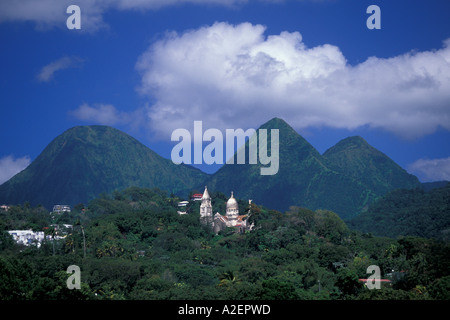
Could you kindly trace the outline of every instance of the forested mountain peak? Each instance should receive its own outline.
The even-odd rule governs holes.
[[[373,201],[392,189],[415,187],[419,185],[417,178],[409,174],[388,157],[373,147],[361,137],[351,137],[344,139],[321,155],[311,144],[282,119],[273,117],[258,129],[267,129],[268,154],[272,152],[271,134],[273,129],[277,129],[279,134],[279,169],[276,174],[265,176],[260,174],[261,167],[265,166],[259,160],[257,164],[248,164],[248,142],[245,164],[224,165],[212,176],[187,165],[175,165],[171,160],[163,158],[124,132],[107,126],[80,126],[69,129],[54,139],[33,162],[30,166],[0,186],[0,203],[18,204],[28,202],[33,205],[42,204],[48,208],[61,203],[72,205],[86,202],[102,193],[107,193],[133,186],[149,188],[157,187],[172,193],[185,194],[194,189],[202,190],[206,184],[211,191],[220,191],[227,195],[231,190],[242,199],[250,199],[277,210],[286,211],[292,204],[313,209],[329,209],[346,218],[356,214]]]
[[[351,149],[359,148],[370,149],[375,150],[365,139],[360,136],[351,136],[341,140],[336,144],[330,148],[326,151],[325,150],[324,156],[339,152],[340,152]]]
[[[382,195],[391,190],[401,188],[415,188],[421,186],[418,178],[410,174],[382,152],[372,146],[360,136],[353,136],[342,140],[326,151],[323,155],[329,162],[331,168],[358,180],[372,190],[378,195]]]
[[[74,205],[87,202],[102,193],[106,193],[132,186],[149,187],[157,187],[173,192],[189,189],[193,185],[205,179],[206,174],[195,168],[183,165],[177,166],[169,160],[162,157],[127,134],[110,126],[79,126],[69,129],[54,139],[27,168],[0,186],[0,202],[10,204],[29,202],[34,205],[41,204],[49,209],[55,204],[60,203]]]

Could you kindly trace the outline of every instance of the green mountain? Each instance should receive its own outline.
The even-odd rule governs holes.
[[[310,182],[319,183],[317,176],[325,172],[327,168],[317,150],[298,134],[283,120],[276,118],[259,127],[268,130],[268,141],[271,141],[271,129],[279,129],[279,170],[277,174],[264,176],[260,174],[261,163],[250,165],[248,159],[248,141],[245,147],[246,157],[245,164],[237,164],[237,158],[235,154],[235,164],[226,164],[205,182],[209,190],[221,191],[228,195],[232,191],[241,199],[248,198],[252,199],[257,203],[276,209],[286,209],[290,205],[294,204],[308,206],[308,203],[298,203],[298,199],[305,199],[313,186]],[[269,154],[272,146],[268,142]]]
[[[450,182],[444,187],[434,188],[428,191],[420,188],[412,189],[402,189],[391,191],[371,205],[367,211],[348,221],[350,227],[367,233],[371,233],[377,236],[385,236],[395,238],[399,236],[414,236],[450,240]]]
[[[410,175],[385,155],[371,146],[360,137],[352,137],[343,140],[321,155],[317,150],[282,119],[275,118],[262,125],[259,129],[268,129],[268,154],[271,155],[271,129],[279,129],[279,169],[276,175],[261,175],[262,164],[258,156],[258,164],[249,164],[248,141],[246,147],[246,159],[244,164],[225,165],[212,176],[190,166],[173,164],[171,160],[163,158],[125,133],[107,126],[80,126],[68,130],[53,140],[27,168],[0,186],[0,203],[15,204],[29,202],[33,205],[42,204],[49,209],[55,204],[70,204],[85,203],[103,193],[109,193],[132,186],[148,188],[156,187],[182,196],[192,189],[202,190],[206,184],[211,191],[220,191],[228,196],[232,190],[239,199],[251,199],[256,203],[284,212],[292,205],[313,209],[331,209],[345,219],[355,216],[388,191],[400,188],[413,188],[420,185],[416,177]]]
[[[54,139],[32,163],[24,170],[0,186],[0,203],[17,204],[27,202],[34,205],[41,204],[50,209],[56,204],[66,204],[73,205],[86,202],[96,197],[101,193],[110,193],[115,190],[119,190],[132,186],[151,188],[155,187],[175,193],[187,190],[205,179],[207,175],[199,170],[186,165],[175,165],[170,160],[163,158],[130,136],[116,129],[105,126],[78,126],[70,129]]]
[[[279,129],[279,170],[276,175],[268,176],[259,175],[261,164],[255,165],[248,164],[248,156],[246,164],[225,165],[207,180],[208,189],[221,191],[227,194],[232,191],[240,198],[248,198],[268,207],[283,211],[293,205],[306,207],[314,210],[319,209],[327,209],[335,211],[344,219],[355,215],[360,212],[376,199],[390,190],[398,188],[407,188],[419,185],[419,181],[415,177],[410,175],[385,155],[369,145],[361,138],[350,138],[342,141],[322,155],[282,119],[274,118],[260,127],[262,129]],[[248,141],[246,147],[246,155],[248,155]]]
[[[357,180],[378,195],[383,195],[392,190],[403,188],[415,188],[420,186],[420,182],[415,176],[408,173],[383,153],[371,146],[362,138],[358,136],[354,136],[342,140],[325,152],[323,156],[328,159],[331,167],[335,170],[343,173],[352,178]]]

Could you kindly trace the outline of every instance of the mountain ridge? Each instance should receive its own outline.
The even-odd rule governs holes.
[[[267,139],[271,142],[271,129],[279,129],[279,172],[271,177],[260,175],[261,162],[255,165],[248,164],[248,140],[246,144],[246,164],[223,165],[215,174],[208,174],[188,165],[175,165],[124,132],[107,126],[79,126],[71,128],[55,138],[27,168],[0,186],[0,202],[5,203],[28,201],[32,204],[43,204],[47,206],[64,202],[71,204],[84,203],[101,193],[106,193],[132,186],[153,188],[157,187],[172,193],[185,194],[194,189],[201,190],[207,185],[209,190],[220,191],[228,195],[232,190],[240,198],[246,198],[283,212],[293,205],[314,209],[330,209],[345,219],[358,213],[387,191],[400,187],[414,187],[419,184],[418,179],[408,173],[388,157],[368,144],[362,137],[347,137],[321,154],[283,119],[273,118],[259,127],[268,131]],[[390,175],[383,176],[383,168],[389,169]],[[392,181],[394,176],[400,183],[393,186]],[[365,181],[365,175],[369,175],[370,181]],[[268,141],[268,154],[272,146]],[[349,166],[352,162],[356,168]],[[378,162],[385,165],[379,167]]]
[[[379,194],[383,194],[393,189],[404,188],[413,188],[419,186],[419,180],[414,176],[408,173],[386,155],[372,146],[363,138],[359,136],[354,136],[343,139],[333,146],[324,152],[323,156],[329,160],[335,170],[344,171],[351,177],[361,179],[361,182],[365,184],[370,188],[375,190]],[[377,182],[370,179],[377,176]],[[401,182],[397,184],[397,178]]]
[[[54,139],[50,143],[28,167],[0,186],[0,202],[23,202],[27,201],[34,205],[41,204],[48,207],[61,202],[73,205],[86,202],[102,193],[108,193],[131,186],[151,187],[158,187],[173,192],[184,191],[193,183],[203,180],[206,174],[198,169],[186,165],[177,166],[169,160],[162,157],[132,137],[119,130],[106,126],[77,126],[69,129]],[[172,176],[171,181],[166,181],[163,175]]]
[[[302,206],[312,209],[329,209],[335,211],[343,218],[347,218],[360,212],[376,199],[392,189],[418,187],[420,184],[417,178],[409,174],[383,153],[371,146],[361,137],[351,137],[341,140],[322,155],[305,139],[283,120],[279,118],[272,118],[258,129],[279,129],[279,151],[280,155],[279,172],[273,176],[263,176],[256,174],[262,165],[225,165],[210,177],[206,183],[211,190],[217,190],[227,193],[232,191],[244,198],[249,198],[268,207],[282,211],[286,211],[292,205]],[[363,166],[360,177],[357,171],[352,171],[345,167],[334,154],[346,157],[355,158],[352,163],[360,162],[373,167],[376,162],[386,163],[385,167],[392,175],[383,176],[377,166],[378,170],[369,170]],[[372,183],[365,182],[364,174],[371,174]],[[245,148],[248,155],[248,141]],[[392,176],[398,180],[392,182]],[[361,151],[355,153],[351,150]]]

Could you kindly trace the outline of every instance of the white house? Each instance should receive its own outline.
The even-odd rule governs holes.
[[[185,207],[190,203],[187,201],[182,201],[178,203],[178,206],[181,207]]]
[[[188,201],[182,201],[178,203],[178,207],[180,207],[180,211],[176,211],[178,212],[178,214],[182,215],[187,214],[186,209],[186,208],[189,203]]]
[[[53,212],[57,213],[61,214],[59,213],[67,212],[71,212],[71,209],[69,205],[54,205],[53,210]]]
[[[41,231],[35,232],[31,230],[13,230],[7,232],[12,235],[14,240],[18,243],[21,244],[28,246],[34,244],[38,245],[36,247],[40,247],[41,243],[44,239],[44,232]]]

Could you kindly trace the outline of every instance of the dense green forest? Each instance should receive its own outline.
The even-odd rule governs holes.
[[[0,211],[0,300],[68,299],[109,300],[184,299],[232,300],[241,299],[317,300],[414,299],[426,300],[450,299],[450,246],[448,242],[417,237],[386,238],[351,230],[334,212],[322,210],[313,211],[295,206],[283,213],[252,204],[250,219],[255,225],[254,230],[243,234],[235,233],[230,229],[216,235],[199,223],[198,202],[190,202],[187,215],[178,215],[177,210],[178,198],[158,189],[133,188],[103,195],[84,206],[80,204],[69,213],[51,214],[42,207],[34,207],[27,204],[12,207],[7,211]],[[6,231],[16,229],[44,230],[50,237],[40,246],[22,246],[15,243]],[[370,277],[366,269],[371,265],[380,266],[382,278],[392,280],[380,289],[369,290],[357,279]],[[66,271],[69,265],[78,265],[81,270],[81,289],[68,290],[66,283],[69,275]],[[224,212],[226,196],[219,193],[211,193],[214,211]],[[55,224],[73,224],[72,228],[62,240],[54,240]],[[243,201],[239,201],[241,212],[249,205]]]
[[[450,241],[450,182],[446,185],[441,187],[429,189],[425,188],[405,189],[401,189],[390,192],[371,205],[367,211],[348,221],[348,225],[352,228],[365,232],[369,232],[375,235],[380,236],[396,237],[400,235],[406,235],[446,240]]]
[[[169,159],[164,158],[124,132],[108,126],[96,125],[92,126],[79,126],[69,129],[51,141],[36,159],[26,168],[0,186],[0,204],[20,204],[27,202],[35,206],[40,204],[50,210],[55,203],[63,203],[73,206],[79,203],[86,203],[95,198],[101,193],[107,193],[133,186],[152,188],[156,187],[176,193],[182,193],[205,180],[208,175],[198,169],[185,165],[176,165]]]
[[[299,205],[313,210],[322,209],[332,210],[345,220],[355,216],[389,191],[401,188],[412,188],[421,187],[418,178],[410,174],[387,156],[367,143],[362,137],[350,137],[342,140],[322,154],[287,123],[279,118],[273,118],[259,128],[268,131],[268,142],[271,138],[271,130],[279,130],[279,171],[273,175],[260,175],[262,164],[251,164],[248,158],[250,151],[249,140],[245,145],[246,164],[238,165],[224,165],[214,174],[206,178],[197,188],[202,188],[206,184],[210,190],[226,192],[233,190],[235,194],[243,198],[252,199],[257,203],[283,212],[288,210],[291,205]],[[238,163],[236,154],[233,162]],[[271,152],[271,145],[267,150]]]

